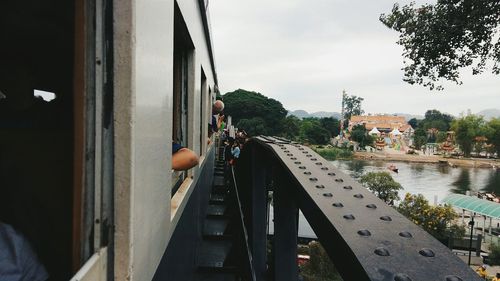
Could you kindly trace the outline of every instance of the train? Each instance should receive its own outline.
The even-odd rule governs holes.
[[[0,222],[11,226],[24,236],[49,274],[49,280],[154,280],[167,273],[169,280],[178,280],[195,253],[190,244],[197,239],[188,235],[197,231],[198,201],[207,196],[205,187],[212,182],[216,150],[214,139],[208,140],[213,104],[219,91],[211,31],[209,0],[74,0],[18,1],[1,1],[0,43]],[[171,142],[177,142],[200,155],[199,165],[187,171],[173,172],[171,165]]]

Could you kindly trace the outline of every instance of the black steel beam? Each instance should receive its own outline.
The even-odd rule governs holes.
[[[279,192],[275,197],[275,205],[280,200],[290,201],[285,197],[295,193],[294,198],[310,224],[344,280],[383,280],[412,281],[469,281],[480,280],[477,274],[440,242],[378,198],[349,176],[336,169],[330,162],[325,160],[308,147],[269,137],[252,139],[245,147],[259,148],[263,154],[272,155],[285,179],[276,179],[281,183],[286,179],[295,190],[291,192]],[[275,243],[290,245],[289,241],[282,242],[278,239],[290,239],[279,235],[280,231],[294,231],[292,220],[288,220],[286,228],[275,228]],[[276,219],[287,215],[278,211]],[[294,212],[294,207],[288,204],[288,212]],[[276,248],[280,251],[287,251],[284,246]]]

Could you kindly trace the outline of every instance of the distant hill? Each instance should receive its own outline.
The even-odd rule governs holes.
[[[480,111],[475,115],[479,115],[483,116],[485,120],[489,120],[493,118],[500,118],[500,110],[498,109],[487,109],[485,110]]]
[[[333,117],[337,119],[340,119],[340,113],[334,112],[318,111],[320,112],[308,113],[307,111],[303,110],[289,110],[288,113],[288,115],[293,115],[301,119],[311,117],[321,118],[328,117]]]

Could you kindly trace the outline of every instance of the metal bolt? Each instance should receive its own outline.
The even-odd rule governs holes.
[[[343,204],[339,202],[335,202],[337,203],[333,203],[332,206],[340,208],[344,207],[343,206]]]
[[[312,158],[309,160],[313,161],[317,161],[317,158]]]
[[[412,234],[410,232],[404,231],[402,232],[401,233],[400,231],[399,236],[407,238],[412,238]]]
[[[307,175],[311,175],[311,172],[307,171],[305,171],[304,174]]]
[[[352,186],[344,186],[343,188],[347,190],[352,190]]]
[[[343,182],[343,179],[335,179],[336,182]]]
[[[329,176],[335,176],[336,174],[332,172],[328,173]]]
[[[378,207],[374,204],[369,204],[367,205],[366,206],[366,207],[371,209],[375,209]]]
[[[299,161],[295,161],[297,162],[293,162],[298,165],[302,163]]]
[[[315,187],[320,189],[324,189],[326,187],[323,185],[316,185]]]
[[[370,231],[369,231],[365,229],[366,230],[359,230],[357,233],[361,236],[371,236],[371,235]]]
[[[326,167],[322,167],[321,170],[328,170],[328,168]]]
[[[317,162],[314,164],[319,165],[324,165],[320,162]]]
[[[383,247],[379,247],[375,249],[374,253],[380,256],[390,256],[390,254],[388,250],[385,248]]]
[[[452,275],[447,275],[449,276],[445,276],[445,280],[448,281],[462,281],[464,280],[460,278],[460,277]]]
[[[430,249],[428,248],[424,248],[420,250],[419,253],[420,254],[425,257],[434,257],[435,255],[435,253]]]
[[[323,196],[328,197],[333,197],[333,194],[331,193],[323,193]]]
[[[343,218],[347,220],[353,220],[356,218],[351,214],[347,214],[349,215],[344,215]]]
[[[308,179],[311,181],[317,181],[318,179],[314,177]]]
[[[383,216],[379,218],[382,220],[385,221],[392,221],[392,218],[389,216]]]
[[[306,167],[304,166],[299,166],[299,169],[306,169]]]
[[[364,196],[361,194],[356,194],[352,196],[359,199],[362,199]]]

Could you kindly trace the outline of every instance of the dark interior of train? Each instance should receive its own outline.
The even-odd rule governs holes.
[[[26,237],[50,275],[49,280],[67,280],[71,277],[72,233],[73,169],[74,133],[73,117],[74,27],[74,2],[66,0],[30,0],[26,1],[14,0],[2,0],[0,4],[0,190],[0,221],[10,225]],[[41,90],[55,94],[55,99],[40,97],[35,96],[35,90]]]

